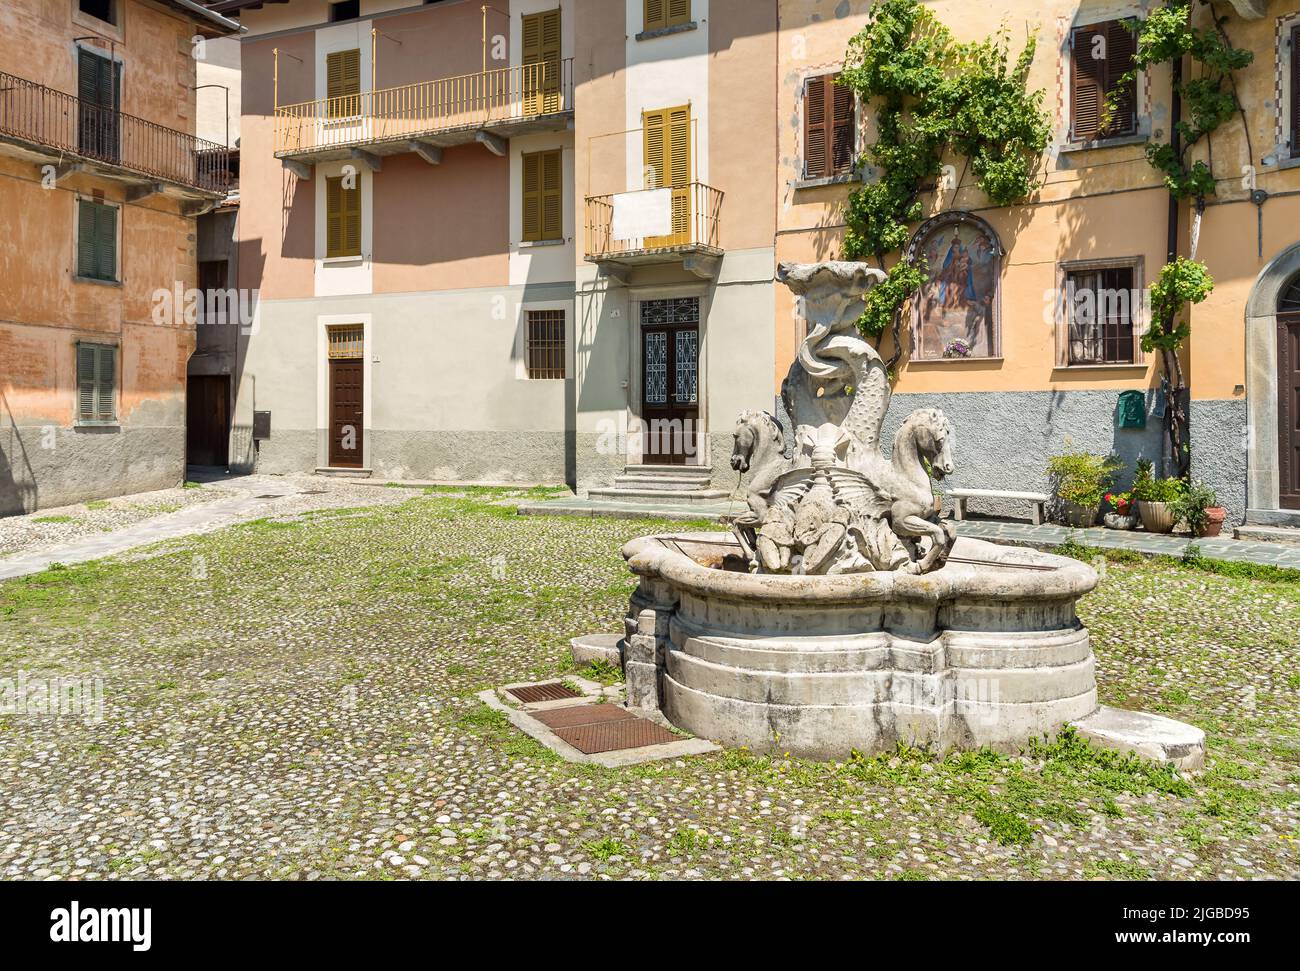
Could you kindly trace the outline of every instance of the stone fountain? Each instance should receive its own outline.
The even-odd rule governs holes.
[[[884,275],[863,263],[782,264],[778,276],[800,299],[809,329],[781,391],[794,443],[776,416],[756,411],[739,416],[732,463],[745,482],[747,508],[727,533],[682,533],[639,538],[622,551],[638,581],[621,638],[579,638],[574,653],[582,660],[603,652],[624,666],[628,706],[656,711],[679,728],[729,746],[831,759],[892,749],[899,742],[942,749],[983,747],[1013,751],[1070,723],[1100,743],[1197,768],[1204,756],[1204,733],[1168,719],[1098,707],[1090,634],[1077,618],[1075,604],[1099,582],[1094,568],[1068,558],[957,537],[951,523],[940,521],[931,481],[954,473],[954,430],[941,411],[918,409],[900,426],[888,458],[882,453],[881,431],[892,393],[884,362],[855,328],[866,294]]]

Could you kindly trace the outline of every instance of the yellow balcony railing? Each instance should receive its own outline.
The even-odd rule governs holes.
[[[462,130],[485,129],[571,111],[573,107],[573,59],[564,59],[410,84],[275,108],[275,154],[282,157],[302,155],[392,141],[409,140]]]
[[[640,257],[684,251],[721,252],[720,235],[720,220],[723,192],[702,183],[694,182],[686,185],[672,188],[672,210],[671,233],[661,236],[626,238],[615,238],[614,218],[617,194],[598,195],[586,198],[586,260],[594,262],[634,256]]]

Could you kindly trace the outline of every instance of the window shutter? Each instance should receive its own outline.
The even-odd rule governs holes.
[[[524,241],[534,242],[543,239],[542,162],[540,153],[530,153],[522,156],[523,178],[522,194],[523,228],[522,237]]]
[[[1107,97],[1113,95],[1115,108],[1106,129],[1108,136],[1130,134],[1136,130],[1136,86],[1134,82],[1121,83],[1121,78],[1134,68],[1136,37],[1134,32],[1136,20],[1116,20],[1106,23],[1107,55],[1105,63]]]
[[[1101,30],[1098,26],[1093,25],[1075,29],[1072,34],[1071,47],[1071,105],[1072,139],[1085,140],[1096,137],[1099,129],[1104,95],[1103,61],[1093,58],[1092,38]]]
[[[689,106],[671,110],[669,114],[670,158],[671,168],[670,184],[675,187],[684,187],[690,184],[691,178],[690,113]]]
[[[95,211],[95,243],[96,271],[94,275],[97,279],[109,281],[117,279],[116,253],[117,233],[117,208],[104,205],[91,205]]]
[[[77,276],[85,278],[94,278],[98,263],[95,249],[97,238],[95,204],[82,200],[78,204],[77,261]]]
[[[835,83],[835,77],[828,77],[827,82],[833,104],[833,118],[829,151],[831,160],[832,174],[839,174],[850,171],[853,165],[855,150],[855,101],[853,89]]]
[[[650,189],[663,187],[671,184],[671,178],[667,166],[667,111],[646,112],[643,119],[644,139],[645,188]]]
[[[1292,157],[1300,157],[1300,26],[1296,26],[1292,31],[1290,42],[1291,46],[1290,56],[1291,70],[1290,84],[1291,88],[1291,133],[1290,140]]]
[[[89,345],[78,344],[76,348],[76,361],[78,405],[78,419],[83,420],[92,420],[95,415],[95,404],[96,348]]]
[[[95,417],[100,420],[110,420],[114,418],[115,356],[115,348],[102,346],[94,348],[96,361],[95,394]]]
[[[827,152],[827,137],[826,86],[824,77],[809,78],[805,83],[805,175],[809,178],[821,178],[829,175],[829,160]]]
[[[78,49],[78,98],[84,105],[96,105],[100,104],[99,95],[100,63],[103,59],[83,49]]]
[[[691,18],[691,0],[666,0],[667,10],[667,25],[672,26],[688,23]]]
[[[667,0],[644,0],[644,19],[643,28],[647,31],[667,27]]]
[[[332,117],[350,117],[360,113],[359,95],[360,91],[360,49],[352,49],[327,54],[327,93],[328,103],[327,116]]]
[[[342,178],[326,178],[326,255],[330,258],[342,256],[343,244],[343,215]]]
[[[563,238],[563,171],[561,151],[552,151],[542,154],[541,159],[542,172],[541,185],[542,238],[552,240]]]
[[[343,239],[344,255],[353,256],[360,256],[362,251],[361,233],[362,227],[361,194],[359,183],[355,188],[342,190],[344,219]]]

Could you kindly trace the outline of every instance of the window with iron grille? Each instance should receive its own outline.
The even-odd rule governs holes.
[[[1065,313],[1068,329],[1068,366],[1142,363],[1137,331],[1134,322],[1138,309],[1135,304],[1141,299],[1134,286],[1135,271],[1133,266],[1068,270],[1065,276]]]
[[[836,83],[836,74],[806,79],[804,95],[804,145],[805,177],[811,179],[829,177],[848,173],[853,169],[856,141],[855,96],[853,90]]]
[[[76,348],[77,406],[78,422],[110,422],[116,420],[116,346],[88,343],[77,343]]]
[[[349,359],[358,359],[364,357],[364,327],[360,325],[344,325],[346,326],[329,327],[327,331],[328,341],[328,358],[344,360]]]
[[[532,380],[553,380],[566,378],[566,313],[562,310],[527,311],[527,342],[526,357],[528,378]]]
[[[80,278],[114,283],[117,279],[117,207],[86,199],[78,200],[76,274]]]
[[[1137,128],[1137,94],[1135,81],[1127,76],[1134,70],[1137,20],[1129,17],[1076,28],[1071,33],[1071,138],[1077,142],[1135,134]]]

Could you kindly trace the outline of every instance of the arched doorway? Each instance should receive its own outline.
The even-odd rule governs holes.
[[[1278,413],[1279,479],[1279,503],[1282,508],[1300,510],[1300,272],[1287,282],[1282,291],[1277,308]]]
[[[1249,414],[1248,459],[1248,509],[1258,512],[1285,511],[1300,514],[1300,242],[1281,252],[1258,276],[1246,307],[1247,390]]]

